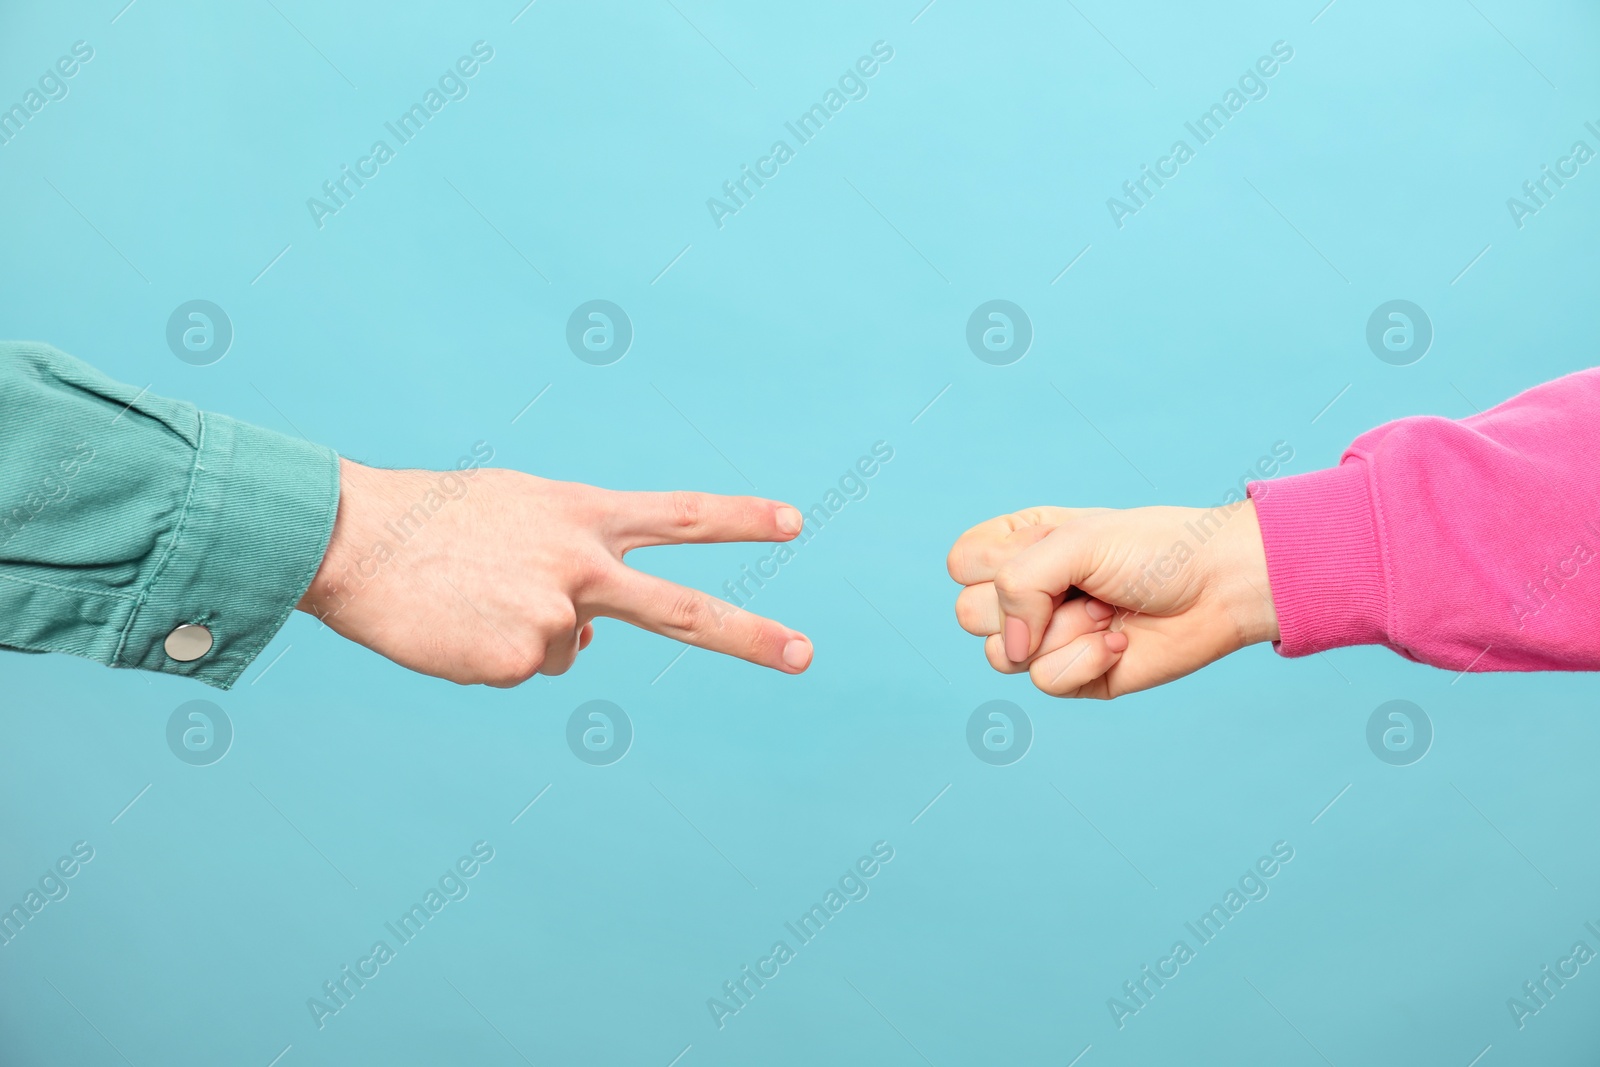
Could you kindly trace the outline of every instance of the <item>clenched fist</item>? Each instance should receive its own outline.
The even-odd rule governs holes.
[[[1055,696],[1107,699],[1172,681],[1249,644],[1278,638],[1277,618],[1270,598],[1265,551],[1252,500],[1210,509],[1151,507],[1126,510],[1039,507],[994,518],[967,531],[956,542],[946,561],[951,576],[965,587],[957,596],[956,615],[963,629],[985,638],[985,653],[992,667],[1006,674],[1027,671],[1036,687]]]

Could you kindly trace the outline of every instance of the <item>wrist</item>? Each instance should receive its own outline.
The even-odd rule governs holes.
[[[297,610],[323,618],[330,614],[338,599],[340,578],[348,569],[356,536],[353,529],[357,522],[353,515],[368,469],[340,456],[339,461],[339,498],[335,522],[321,563],[305,593],[296,605]]]
[[[1280,638],[1277,613],[1272,598],[1264,543],[1254,500],[1247,498],[1236,505],[1237,511],[1227,519],[1217,539],[1218,552],[1214,563],[1219,595],[1227,615],[1237,629],[1240,647]]]

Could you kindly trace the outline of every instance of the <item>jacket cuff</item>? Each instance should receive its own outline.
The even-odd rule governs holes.
[[[1366,460],[1351,458],[1337,467],[1248,484],[1247,491],[1255,503],[1265,548],[1271,593],[1281,635],[1273,647],[1284,656],[1299,656],[1350,645],[1388,643],[1390,601],[1383,549]]]
[[[316,574],[331,537],[339,500],[339,460],[331,449],[214,413],[202,412],[194,464],[181,518],[129,618],[112,665],[187,676],[220,689],[229,689],[282,627]],[[203,626],[211,633],[212,647],[197,659],[184,663],[169,656],[164,643],[173,630],[185,624]]]

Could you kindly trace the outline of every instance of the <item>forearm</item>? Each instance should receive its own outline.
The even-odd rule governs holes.
[[[217,687],[228,688],[279,629],[322,559],[338,498],[337,458],[329,450],[113,381],[93,368],[44,344],[0,343],[0,576],[0,646],[22,651],[71,653],[105,664],[186,675]],[[194,627],[187,643],[167,639],[183,626]]]
[[[1541,385],[1484,413],[1461,421],[1422,416],[1387,424],[1357,438],[1337,468],[1250,485],[1261,525],[1272,595],[1281,624],[1280,652],[1295,656],[1352,644],[1378,643],[1414,660],[1453,670],[1600,670],[1600,569],[1589,566],[1600,547],[1600,371],[1590,370]]]

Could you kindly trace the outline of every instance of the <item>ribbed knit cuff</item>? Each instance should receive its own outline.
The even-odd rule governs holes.
[[[1247,485],[1255,504],[1265,547],[1271,594],[1281,633],[1274,649],[1286,656],[1300,656],[1343,646],[1387,643],[1389,598],[1384,566],[1384,554],[1365,459],[1351,458],[1337,467]]]

